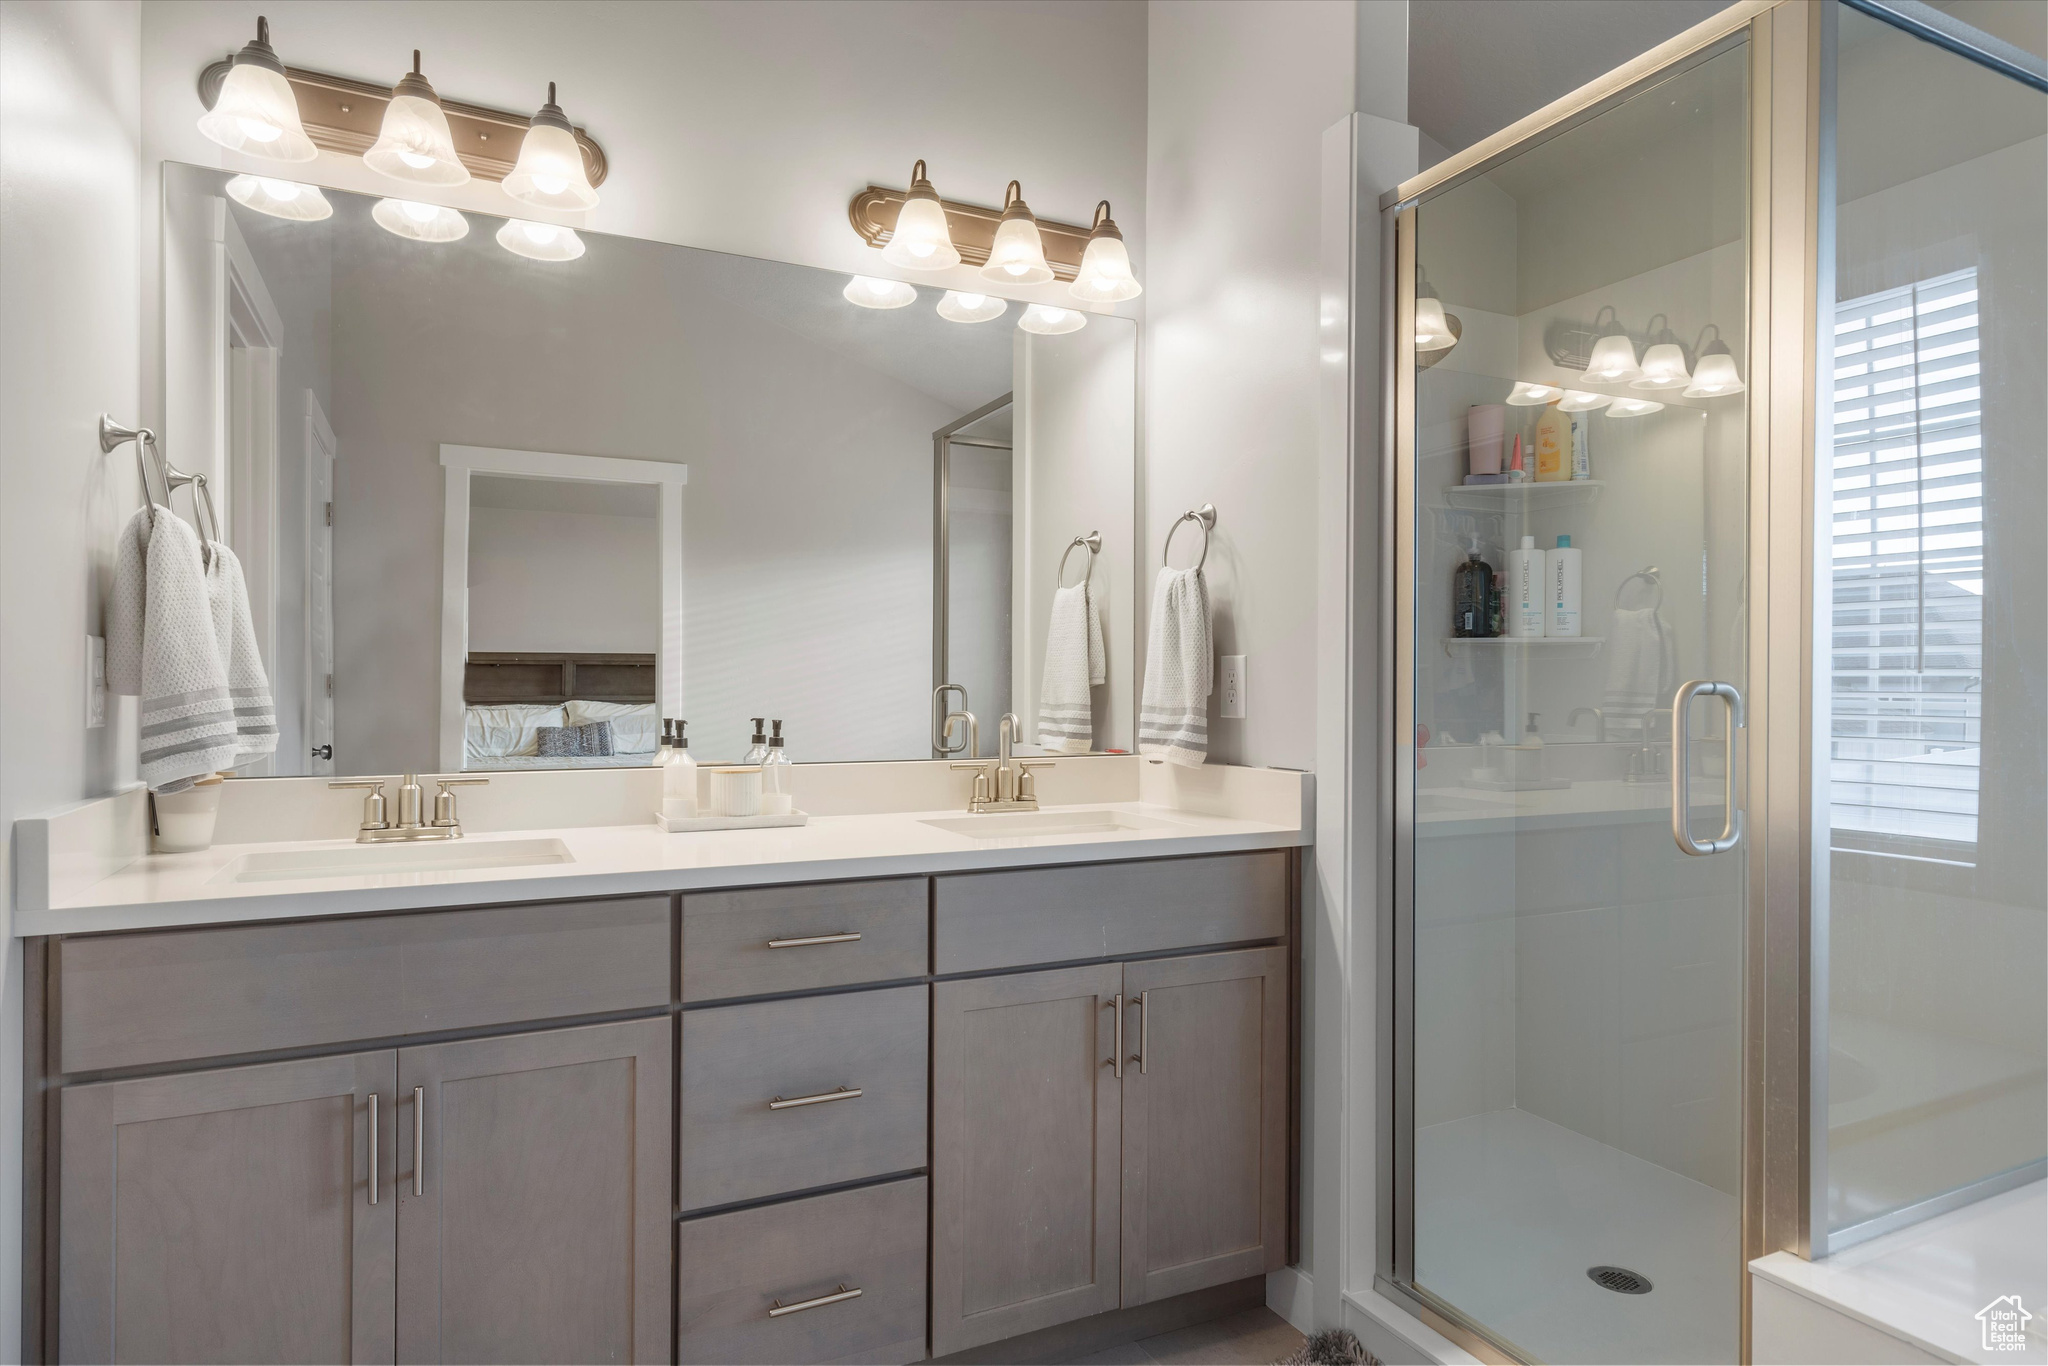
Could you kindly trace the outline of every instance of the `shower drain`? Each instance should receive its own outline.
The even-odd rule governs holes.
[[[1595,1283],[1606,1289],[1619,1293],[1636,1295],[1649,1293],[1653,1287],[1649,1279],[1638,1272],[1617,1266],[1599,1265],[1588,1268],[1587,1274]]]

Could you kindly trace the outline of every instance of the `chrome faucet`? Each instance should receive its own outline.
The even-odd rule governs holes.
[[[368,789],[356,842],[363,843],[420,840],[460,839],[463,834],[456,811],[455,787],[488,784],[488,778],[433,778],[439,789],[434,799],[432,820],[423,820],[423,789],[417,774],[405,773],[399,786],[398,820],[394,823],[387,819],[388,807],[383,790],[384,780],[331,781],[328,786],[335,789]]]
[[[992,762],[956,763],[950,766],[957,770],[974,770],[976,775],[968,809],[970,813],[978,813],[1039,810],[1032,771],[1053,766],[1053,761],[1016,760],[1013,753],[1015,737],[1021,723],[1015,713],[1006,713],[1000,720],[998,728],[998,754]]]
[[[1583,706],[1573,709],[1568,718],[1568,726],[1575,726],[1582,716],[1590,716],[1594,719],[1596,743],[1604,744],[1608,742],[1606,719],[1603,708]]]

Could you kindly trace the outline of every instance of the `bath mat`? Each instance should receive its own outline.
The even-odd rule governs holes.
[[[1347,1329],[1334,1329],[1320,1332],[1310,1337],[1292,1354],[1277,1362],[1273,1366],[1380,1366],[1376,1359],[1366,1351],[1354,1333]]]

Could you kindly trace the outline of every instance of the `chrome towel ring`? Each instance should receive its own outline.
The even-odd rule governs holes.
[[[1170,568],[1170,550],[1173,537],[1179,526],[1185,522],[1194,521],[1202,528],[1203,536],[1201,550],[1197,562],[1192,568],[1199,571],[1205,563],[1210,540],[1210,532],[1216,521],[1217,514],[1213,504],[1205,503],[1199,509],[1189,510],[1176,519],[1169,531],[1162,553],[1162,564]]]
[[[1092,576],[1092,568],[1094,560],[1101,547],[1101,537],[1099,531],[1092,531],[1085,536],[1077,536],[1068,544],[1056,571],[1055,589],[1064,587],[1064,569],[1073,549],[1086,547],[1088,554],[1081,584],[1086,584]]]

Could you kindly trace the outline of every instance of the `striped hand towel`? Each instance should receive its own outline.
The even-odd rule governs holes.
[[[158,506],[153,523],[147,507],[132,517],[120,538],[107,617],[107,670],[109,691],[139,697],[139,775],[150,789],[172,793],[191,786],[194,779],[230,766],[237,751],[237,729],[196,532],[168,509]]]
[[[1051,606],[1037,724],[1038,744],[1050,753],[1083,754],[1092,749],[1092,687],[1106,682],[1106,654],[1097,604],[1085,582],[1056,589]]]
[[[236,727],[237,754],[234,762],[240,764],[275,752],[278,741],[278,730],[272,694],[257,644],[244,573],[235,554],[226,546],[215,541],[210,545],[213,554],[207,577],[210,604],[216,638],[225,667]]]
[[[1213,682],[1209,604],[1205,580],[1199,567],[1186,570],[1162,568],[1156,581],[1151,607],[1139,731],[1139,751],[1187,766],[1199,766],[1206,759],[1208,702]]]

